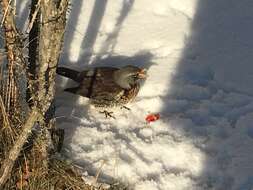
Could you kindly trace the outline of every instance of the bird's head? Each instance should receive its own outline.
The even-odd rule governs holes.
[[[141,80],[146,79],[147,75],[146,74],[146,69],[143,69],[135,66],[129,65],[127,66],[125,66],[116,71],[115,70],[114,76],[113,76],[116,83],[120,86],[125,89],[129,89],[133,86],[140,82]]]

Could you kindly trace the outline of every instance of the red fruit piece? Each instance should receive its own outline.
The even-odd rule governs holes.
[[[153,122],[159,119],[160,118],[160,114],[158,113],[156,114],[151,114],[147,115],[146,119],[145,119],[148,123]]]

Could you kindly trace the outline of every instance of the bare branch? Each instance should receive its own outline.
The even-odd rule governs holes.
[[[17,72],[19,64],[20,65],[24,65],[22,64],[21,64],[23,60],[22,49],[22,41],[20,36],[16,28],[15,21],[14,9],[12,8],[11,7],[11,0],[2,0],[1,2],[2,6],[2,10],[4,14],[5,15],[3,20],[2,21],[4,28],[5,40],[8,63],[8,75],[6,85],[6,91],[4,99],[5,106],[6,108],[6,112],[9,113],[10,109],[13,108],[17,101],[18,93],[17,83],[16,78],[16,74],[21,72]]]
[[[34,12],[28,26],[26,30],[27,33],[30,33],[31,30],[35,21],[40,8],[40,6],[41,0],[38,0],[38,3],[37,4]]]
[[[41,116],[37,109],[33,109],[29,115],[23,127],[23,131],[22,131],[14,145],[11,149],[8,156],[4,161],[1,167],[0,172],[0,189],[2,189],[9,176],[10,175],[14,164],[27,139],[31,132],[33,125],[34,127],[35,122],[39,120],[41,117]]]
[[[4,12],[4,13],[1,23],[1,28],[3,26],[4,22],[9,10],[10,5],[12,0],[9,0],[8,4],[7,2],[7,6]]]

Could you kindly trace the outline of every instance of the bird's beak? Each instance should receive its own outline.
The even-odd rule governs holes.
[[[138,74],[138,78],[142,79],[146,79],[147,77],[147,73],[146,75],[147,70],[145,69],[141,69],[141,70]]]

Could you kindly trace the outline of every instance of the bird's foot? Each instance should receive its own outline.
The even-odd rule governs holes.
[[[105,114],[105,117],[108,118],[109,117],[110,118],[117,119],[113,116],[113,112],[109,112],[105,110],[104,111],[100,111],[100,113]]]
[[[121,106],[120,108],[122,109],[131,110],[131,109],[125,106]]]

